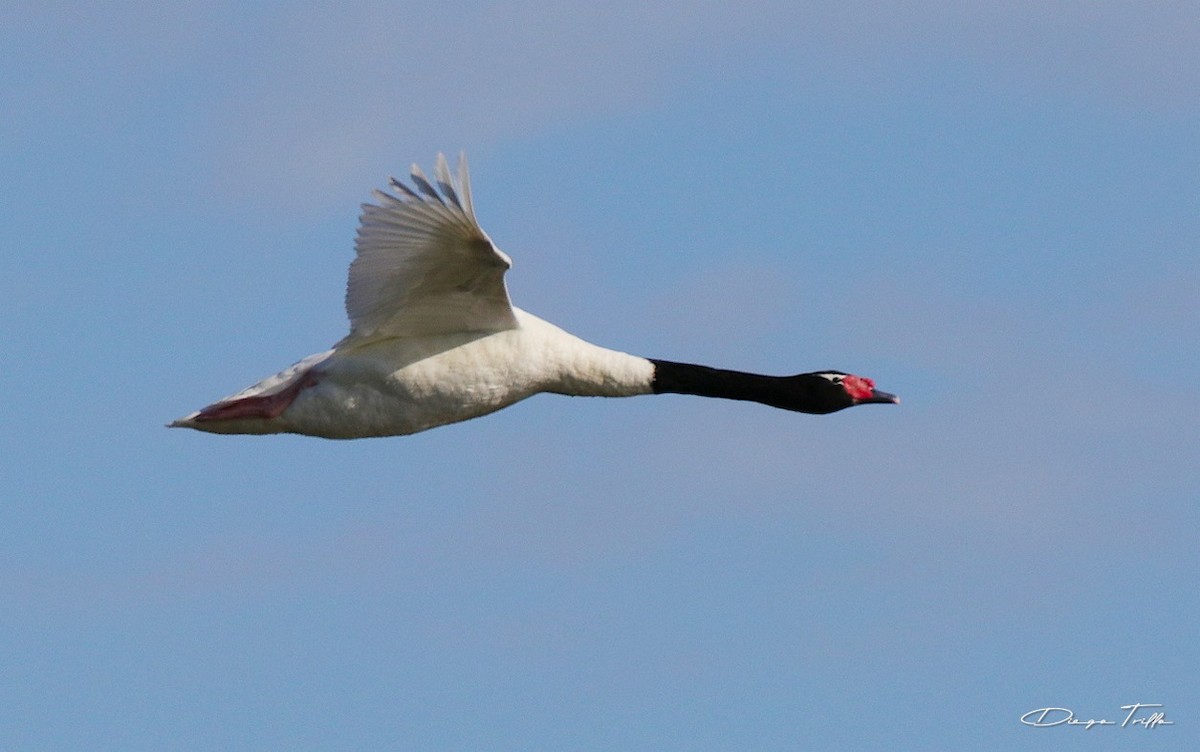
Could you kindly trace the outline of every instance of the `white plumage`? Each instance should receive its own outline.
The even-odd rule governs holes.
[[[539,392],[615,397],[668,392],[754,401],[799,412],[828,413],[858,404],[896,402],[895,396],[875,391],[872,380],[832,371],[776,377],[643,358],[593,345],[511,305],[504,279],[511,260],[492,243],[475,218],[465,156],[460,158],[457,176],[452,175],[444,156],[438,154],[434,183],[414,164],[411,175],[415,190],[391,179],[398,196],[375,190],[376,204],[364,204],[345,297],[351,332],[330,350],[310,356],[270,378],[169,424],[217,433],[258,434],[289,432],[336,439],[407,434],[487,414]]]
[[[654,368],[648,360],[595,346],[511,305],[503,277],[512,261],[493,244],[474,217],[465,155],[460,159],[457,178],[452,176],[444,156],[438,155],[435,187],[415,164],[411,172],[416,191],[393,179],[399,197],[375,190],[376,204],[364,205],[347,287],[346,306],[352,331],[332,349],[309,357],[247,389],[173,422],[172,426],[221,433],[300,433],[334,439],[406,434],[483,415],[540,392],[596,396],[627,396],[650,393]]]
[[[351,323],[351,341],[387,337],[418,337],[461,332],[500,331],[518,326],[503,278],[512,261],[497,249],[479,225],[473,211],[465,154],[460,157],[457,181],[452,178],[445,157],[439,153],[435,173],[440,194],[415,163],[411,173],[419,194],[393,178],[390,184],[401,193],[400,199],[378,190],[373,193],[379,205],[364,204],[356,241],[356,257],[350,267],[345,306]]]

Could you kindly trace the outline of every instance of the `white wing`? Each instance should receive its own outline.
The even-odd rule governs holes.
[[[434,187],[415,163],[411,169],[415,191],[392,178],[391,183],[400,197],[374,190],[378,205],[364,204],[356,240],[356,257],[350,266],[345,306],[351,323],[350,339],[422,336],[470,331],[497,331],[518,326],[503,278],[512,261],[493,245],[476,220],[472,207],[466,157],[460,154],[457,179],[452,177],[444,155],[438,154]]]

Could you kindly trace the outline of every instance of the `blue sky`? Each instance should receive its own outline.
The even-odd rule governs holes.
[[[105,4],[13,3],[0,10],[1,270],[5,277],[0,455],[0,747],[25,750],[638,749],[1185,749],[1199,742],[1197,368],[1200,364],[1200,26],[1189,3],[630,3]],[[359,204],[390,175],[463,148],[470,154],[479,219],[515,263],[508,280],[515,303],[597,343],[644,355],[777,373],[833,368],[870,375],[904,404],[817,417],[688,397],[594,400],[541,396],[486,418],[406,438],[335,442],[297,437],[223,437],[163,429],[164,423],[328,346],[345,332],[342,294]],[[1017,719],[1036,707],[1069,707],[1081,718],[1122,718],[1121,704],[1159,702],[1175,725],[1152,729],[1025,727]]]

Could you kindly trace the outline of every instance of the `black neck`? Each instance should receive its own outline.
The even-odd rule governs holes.
[[[842,389],[836,388],[825,378],[812,374],[800,374],[792,376],[771,376],[720,369],[698,365],[651,359],[656,371],[651,387],[654,393],[673,393],[756,402],[778,408],[807,413],[824,414],[848,407],[853,404]]]

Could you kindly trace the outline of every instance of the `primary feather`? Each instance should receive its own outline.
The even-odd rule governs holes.
[[[401,196],[375,191],[376,204],[364,204],[356,240],[356,257],[350,266],[345,304],[351,327],[350,338],[358,342],[389,337],[416,337],[455,332],[492,332],[516,327],[516,320],[503,277],[512,261],[497,248],[478,223],[471,208],[469,180],[463,156],[457,181],[451,177],[444,155],[439,155],[436,173],[440,194],[415,164],[411,175],[420,195],[392,179]]]

